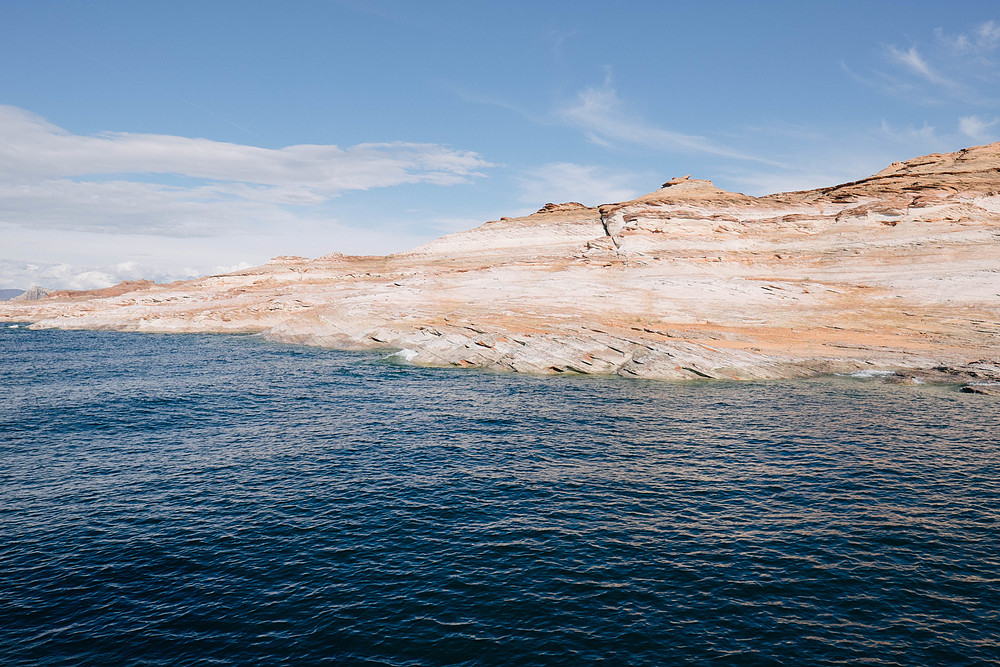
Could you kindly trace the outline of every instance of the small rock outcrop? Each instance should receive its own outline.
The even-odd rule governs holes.
[[[540,214],[559,212],[572,212],[582,210],[586,210],[589,208],[578,202],[567,202],[558,204],[554,203],[547,203],[535,213]]]
[[[994,382],[992,383],[980,383],[982,384],[973,383],[967,384],[961,387],[960,391],[964,393],[991,396],[1000,396],[1000,382]]]
[[[691,173],[682,177],[675,177],[666,182],[661,185],[661,189],[667,188],[687,182],[691,177]]]

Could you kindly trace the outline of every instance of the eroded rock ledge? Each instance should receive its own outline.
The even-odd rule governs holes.
[[[705,179],[677,178],[639,199],[591,208],[578,203],[548,204],[531,216],[494,221],[385,258],[332,254],[316,259],[279,256],[262,267],[166,285],[138,282],[85,293],[58,292],[35,302],[0,302],[0,320],[34,322],[33,327],[92,328],[158,332],[259,332],[275,340],[350,349],[394,348],[415,364],[470,366],[533,373],[597,373],[650,378],[786,378],[828,373],[881,372],[899,382],[969,382],[970,391],[992,392],[1000,374],[1000,143],[896,163],[871,177],[832,187],[757,198],[721,190]]]

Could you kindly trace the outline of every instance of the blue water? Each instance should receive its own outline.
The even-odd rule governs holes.
[[[1000,400],[945,388],[892,386],[845,378],[773,383],[664,383],[588,378],[546,378],[407,367],[373,354],[344,353],[272,344],[251,336],[175,336],[3,329],[0,341],[0,663],[51,665],[675,665],[945,665],[1000,664]]]

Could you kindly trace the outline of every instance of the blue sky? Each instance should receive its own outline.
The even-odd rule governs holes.
[[[0,261],[0,288],[30,286],[89,288],[142,277],[167,280],[258,264],[277,254],[390,253],[500,216],[529,213],[549,201],[610,202],[649,192],[673,176],[691,174],[748,195],[815,187],[861,178],[896,160],[1000,140],[1000,6],[993,2],[552,2],[406,1],[212,2],[0,0]]]

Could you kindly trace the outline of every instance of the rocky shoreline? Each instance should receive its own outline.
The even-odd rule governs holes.
[[[329,255],[316,259],[277,257],[262,267],[164,285],[142,281],[84,293],[56,292],[34,301],[0,302],[0,321],[33,321],[32,326],[160,332],[255,332],[274,340],[345,349],[395,349],[412,363],[534,373],[589,373],[665,379],[776,379],[838,373],[880,373],[891,382],[964,384],[968,392],[995,393],[1000,374],[1000,143],[896,163],[872,177],[834,187],[755,198],[721,190],[707,181],[679,177],[642,198],[593,208],[574,203],[549,204],[531,216],[494,221],[385,258]]]

